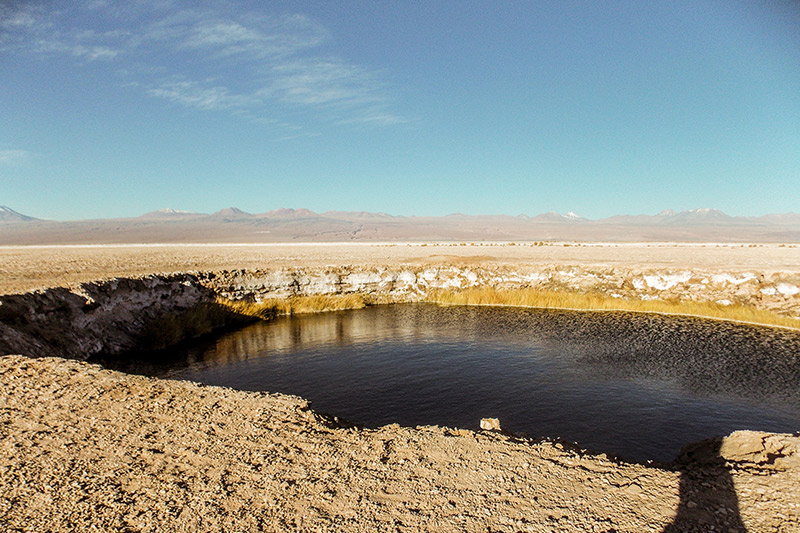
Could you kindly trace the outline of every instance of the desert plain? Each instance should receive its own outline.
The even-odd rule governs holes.
[[[800,531],[800,435],[742,432],[716,437],[689,448],[672,464],[635,464],[553,440],[530,440],[502,433],[439,427],[356,428],[318,413],[302,398],[268,393],[253,393],[129,375],[62,358],[24,358],[11,354],[0,359],[0,522],[10,531],[112,530],[117,531],[257,530],[270,531]],[[721,306],[744,303],[789,317],[800,316],[800,246],[793,244],[503,242],[351,243],[347,244],[2,246],[0,252],[0,316],[11,330],[21,323],[16,308],[35,314],[37,297],[55,299],[46,289],[61,288],[87,302],[87,317],[104,311],[103,295],[118,288],[117,279],[143,279],[146,285],[158,282],[191,285],[195,281],[228,298],[281,297],[299,291],[310,294],[356,291],[412,296],[433,288],[459,289],[484,284],[607,293],[616,298],[710,300]],[[94,327],[90,319],[68,323]],[[55,314],[66,305],[47,307]]]
[[[318,268],[333,266],[363,267],[461,265],[541,268],[550,266],[582,268],[611,268],[622,271],[663,271],[694,270],[719,273],[753,272],[767,274],[779,273],[800,274],[800,244],[751,243],[585,242],[435,242],[342,243],[194,244],[86,245],[0,246],[0,295],[110,278],[174,272],[238,270]]]

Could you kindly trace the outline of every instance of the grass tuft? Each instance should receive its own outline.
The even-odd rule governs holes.
[[[472,288],[458,291],[448,290],[433,290],[427,296],[425,301],[446,305],[472,305],[505,306],[590,311],[624,311],[692,316],[738,322],[780,327],[800,330],[800,320],[773,312],[741,304],[724,305],[713,302],[701,302],[674,300],[646,300],[615,298],[601,293],[587,293],[544,291],[529,288],[509,290],[490,288]]]
[[[800,330],[800,320],[743,304],[722,305],[714,302],[700,302],[673,300],[645,300],[616,298],[600,293],[584,293],[557,291],[545,291],[533,289],[498,289],[486,287],[461,290],[432,290],[423,301],[445,305],[476,305],[521,307],[589,311],[623,311],[692,316]],[[162,316],[151,323],[141,336],[140,349],[161,349],[184,340],[209,333],[217,329],[234,327],[258,320],[269,320],[279,316],[361,308],[378,303],[392,303],[398,300],[387,297],[376,297],[359,294],[295,296],[284,299],[271,299],[259,302],[237,301],[219,298],[214,303],[203,303],[182,312]]]
[[[281,315],[303,314],[348,309],[360,309],[369,304],[365,296],[357,294],[329,295],[297,296],[286,299],[271,299],[256,303],[244,301],[237,301],[220,298],[211,303],[203,303],[183,311],[164,315],[151,322],[141,335],[139,341],[139,349],[154,350],[162,349],[188,339],[207,334],[217,329],[228,328],[259,320],[269,320]]]
[[[363,294],[345,294],[343,295],[328,295],[294,296],[284,299],[270,299],[259,302],[236,301],[218,298],[217,304],[235,313],[260,319],[269,319],[282,315],[302,314],[349,309],[360,309],[366,307],[369,303]]]

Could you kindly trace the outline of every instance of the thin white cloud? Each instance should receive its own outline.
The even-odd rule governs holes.
[[[20,149],[8,149],[6,150],[0,150],[0,165],[14,165],[27,162],[32,157],[32,153],[28,151]]]
[[[32,6],[19,4],[6,4],[0,3],[0,52],[4,52],[18,47],[25,37],[41,26],[39,11]]]
[[[320,57],[309,53],[330,39],[328,31],[316,22],[302,15],[273,18],[255,16],[245,20],[226,19],[206,13],[185,11],[153,23],[143,37],[180,51],[201,52],[210,64],[234,60],[248,68],[250,74],[248,87],[237,89],[221,84],[201,90],[197,84],[166,82],[148,90],[148,94],[165,98],[185,105],[211,109],[250,107],[251,111],[274,109],[274,102],[304,107],[338,108],[343,115],[334,120],[340,124],[359,122],[387,125],[403,122],[400,118],[389,119],[391,114],[382,109],[380,120],[372,108],[385,104],[386,98],[382,95],[383,85],[376,74],[336,57]]]
[[[273,138],[272,141],[275,142],[285,142],[293,140],[300,138],[305,138],[318,137],[321,135],[318,133],[299,133],[301,134],[287,135]]]
[[[118,42],[122,36],[117,32],[96,32],[92,29],[60,28],[57,22],[59,12],[48,12],[35,5],[0,8],[0,53],[14,49],[18,51],[23,50],[44,56],[69,55],[89,61],[112,59],[120,53]]]
[[[314,47],[319,46],[329,39],[329,34],[325,28],[303,15],[294,15],[279,17],[269,17],[254,15],[237,19],[220,16],[214,12],[184,10],[167,16],[148,25],[142,33],[142,40],[156,42],[166,47],[186,51],[198,51],[219,59],[229,56],[239,56],[246,60],[261,60],[297,54]]]
[[[270,85],[262,90],[263,94],[275,96],[286,102],[314,105],[337,104],[352,104],[373,103],[382,99],[377,93],[380,85],[372,74],[356,66],[345,63],[337,59],[314,59],[290,62],[273,66],[274,78]]]
[[[381,110],[377,110],[373,113],[366,112],[356,117],[338,121],[341,124],[369,124],[382,125],[386,126],[400,124],[408,123],[409,121],[402,117],[394,114],[385,112]]]
[[[52,54],[65,53],[77,57],[87,59],[91,61],[112,59],[118,55],[120,51],[106,46],[92,45],[88,45],[75,42],[70,43],[53,40],[40,40],[37,44],[36,50],[43,53],[54,53]]]
[[[287,125],[284,116],[296,116],[298,112],[314,108],[325,109],[315,118],[337,124],[363,123],[387,126],[404,121],[390,111],[385,84],[378,73],[334,55],[319,53],[331,40],[330,31],[306,15],[269,16],[257,13],[231,14],[229,9],[180,9],[154,3],[128,5],[115,11],[98,9],[105,1],[99,0],[84,8],[93,16],[81,17],[81,13],[60,11],[47,14],[33,10],[20,11],[2,23],[2,30],[15,34],[25,46],[18,48],[43,55],[69,55],[84,61],[115,63],[114,72],[121,73],[121,84],[142,87],[148,96],[203,110],[228,110],[236,115],[274,124]]]
[[[302,14],[279,17],[252,16],[246,20],[239,21],[211,16],[201,17],[189,28],[181,45],[187,48],[209,49],[224,55],[231,55],[239,53],[248,54],[256,58],[264,58],[297,53],[320,45],[331,37],[325,28]]]
[[[29,28],[35,25],[36,19],[31,13],[22,11],[23,12],[10,13],[0,23],[0,27],[1,27],[7,30],[23,28]]]
[[[263,38],[259,33],[245,27],[238,23],[230,21],[214,21],[200,24],[194,27],[183,44],[187,47],[194,48],[226,48],[231,47],[233,52],[250,50],[253,44],[259,45]]]
[[[227,88],[220,86],[205,87],[196,82],[183,80],[184,81],[167,81],[157,87],[146,90],[149,95],[164,98],[188,107],[195,107],[206,110],[224,110],[238,108],[246,108],[256,103],[253,98],[246,95],[233,94]]]

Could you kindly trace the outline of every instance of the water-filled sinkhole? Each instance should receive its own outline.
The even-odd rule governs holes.
[[[590,449],[634,460],[671,461],[684,444],[741,429],[786,432],[800,431],[800,333],[693,318],[627,313],[602,313],[480,307],[443,307],[427,304],[402,304],[301,316],[283,317],[164,351],[142,354],[108,364],[126,371],[232,387],[243,390],[281,392],[311,399],[313,409],[371,427],[392,423],[411,426],[436,425],[477,429],[480,417],[499,417],[503,429],[533,437],[559,437]]]

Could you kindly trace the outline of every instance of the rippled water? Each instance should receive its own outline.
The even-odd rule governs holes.
[[[481,417],[498,417],[504,429],[534,437],[560,437],[586,447],[635,460],[671,461],[685,443],[741,429],[792,432],[800,430],[800,335],[792,332],[679,317],[617,313],[589,313],[415,304],[374,307],[360,310],[281,318],[167,352],[144,355],[117,367],[128,371],[256,391],[263,390],[299,395],[311,400],[314,408],[371,427],[395,422],[408,426],[433,424],[477,429]]]

